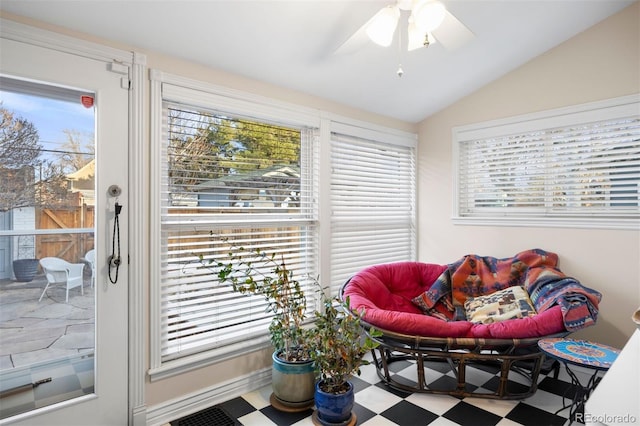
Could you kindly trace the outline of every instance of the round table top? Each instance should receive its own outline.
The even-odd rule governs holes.
[[[620,352],[620,350],[603,344],[582,340],[578,340],[563,338],[548,338],[537,341],[539,348],[548,355],[561,361],[568,362],[578,365],[602,370],[606,370],[610,368]]]

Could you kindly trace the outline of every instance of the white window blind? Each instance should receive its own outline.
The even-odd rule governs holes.
[[[347,279],[362,268],[376,264],[402,261],[415,260],[416,233],[415,228],[415,148],[410,144],[400,145],[365,139],[332,132],[331,139],[331,280],[331,291],[335,295]]]
[[[518,123],[506,123],[495,126],[479,125],[456,133],[457,163],[457,216],[464,219],[495,218],[506,222],[531,219],[570,221],[588,220],[637,223],[640,216],[640,116],[637,103],[627,102],[622,105],[595,106],[581,111],[564,111],[560,114],[526,120],[520,117],[522,131],[518,131]]]
[[[312,282],[305,277],[317,275],[318,244],[317,229],[317,130],[293,124],[279,124],[166,101],[163,105],[163,161],[161,195],[160,354],[162,363],[206,351],[224,351],[240,344],[245,350],[253,345],[266,343],[270,318],[265,301],[260,297],[243,295],[234,292],[229,284],[220,284],[215,270],[208,267],[209,262],[228,261],[230,245],[244,248],[246,253],[256,249],[282,257],[296,278],[308,289]],[[311,312],[315,307],[315,289],[309,289],[307,309]]]

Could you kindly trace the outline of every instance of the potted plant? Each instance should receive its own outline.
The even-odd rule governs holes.
[[[349,306],[349,299],[342,301],[336,298],[325,298],[323,304],[323,310],[315,314],[316,319],[311,342],[312,350],[311,355],[314,362],[314,366],[319,375],[314,396],[315,400],[316,410],[313,415],[314,422],[324,425],[350,425],[356,423],[355,415],[352,411],[354,400],[353,384],[349,381],[353,374],[360,374],[360,367],[370,363],[363,356],[380,344],[372,338],[382,336],[381,332],[372,328],[364,336],[361,324],[362,312],[353,312]]]
[[[242,247],[232,245],[226,260],[215,264],[220,283],[230,282],[234,290],[242,294],[260,295],[267,301],[267,310],[273,314],[269,329],[271,342],[274,348],[272,356],[272,389],[271,402],[274,407],[284,411],[301,411],[311,408],[314,402],[315,373],[309,350],[309,330],[304,323],[306,316],[306,298],[300,282],[294,277],[294,273],[287,266],[283,255],[277,257],[275,253],[269,254],[259,249],[248,250]],[[205,262],[201,256],[200,261]]]

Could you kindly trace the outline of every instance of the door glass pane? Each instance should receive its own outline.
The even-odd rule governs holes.
[[[95,113],[92,93],[1,76],[0,84],[0,419],[94,392],[95,304],[95,284],[92,256],[94,246],[95,178]]]

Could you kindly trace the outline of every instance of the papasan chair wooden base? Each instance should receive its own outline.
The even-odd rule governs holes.
[[[381,380],[390,387],[401,391],[440,394],[445,394],[458,397],[478,397],[496,399],[524,399],[534,394],[537,390],[538,378],[541,371],[548,373],[554,370],[554,378],[558,377],[559,365],[557,361],[545,359],[543,354],[536,348],[539,338],[519,339],[426,338],[401,334],[383,330],[383,337],[372,337],[381,345],[372,352],[374,365]],[[495,381],[489,381],[490,388],[473,386],[467,382],[467,366],[473,366],[495,374]],[[392,364],[399,361],[410,361],[415,363],[416,374],[415,381],[394,373]],[[450,370],[456,379],[431,382],[427,376],[429,369]],[[517,380],[517,386],[513,386],[515,373],[525,380]],[[560,337],[569,333],[561,333],[553,336]],[[366,328],[371,326],[365,323]]]

